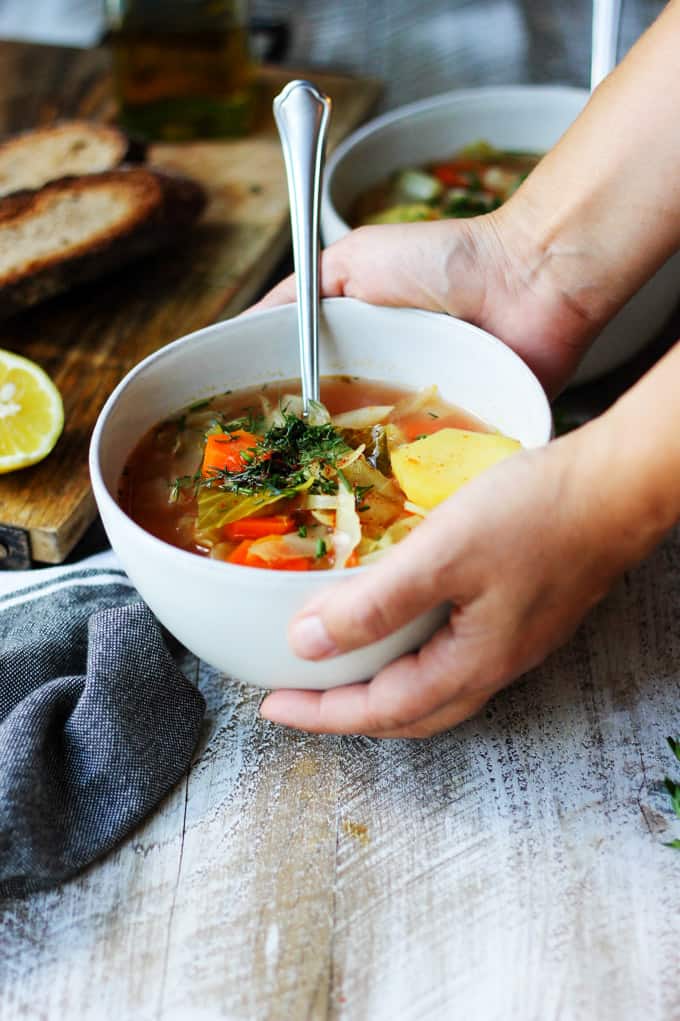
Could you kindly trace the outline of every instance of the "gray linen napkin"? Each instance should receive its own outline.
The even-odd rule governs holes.
[[[152,809],[188,769],[206,707],[202,696],[184,677],[169,654],[156,621],[110,553],[67,569],[39,571],[9,592],[7,577],[0,586],[0,897],[24,894],[64,880],[116,845]]]

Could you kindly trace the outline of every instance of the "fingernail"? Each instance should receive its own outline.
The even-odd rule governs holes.
[[[296,654],[304,658],[315,659],[326,658],[338,654],[339,650],[335,643],[330,637],[320,617],[316,616],[306,616],[296,621],[291,630],[291,643]]]

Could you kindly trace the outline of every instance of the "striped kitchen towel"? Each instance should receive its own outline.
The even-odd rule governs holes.
[[[28,572],[0,572],[0,897],[21,895],[66,879],[113,847],[142,820],[188,769],[206,706],[201,695],[181,673],[165,645],[159,626],[110,551],[68,567]]]

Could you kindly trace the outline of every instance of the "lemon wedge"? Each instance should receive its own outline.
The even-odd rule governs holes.
[[[5,473],[32,465],[44,458],[53,448],[62,430],[64,421],[62,400],[59,391],[44,371],[32,361],[7,351],[0,349],[0,473]]]

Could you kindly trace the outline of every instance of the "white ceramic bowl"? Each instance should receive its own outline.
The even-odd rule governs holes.
[[[140,593],[161,622],[191,651],[231,676],[261,687],[325,688],[371,677],[383,664],[421,643],[442,622],[444,607],[426,614],[384,641],[326,662],[312,663],[295,658],[288,646],[286,635],[289,619],[312,593],[351,572],[290,574],[227,564],[182,551],[152,536],[132,521],[117,504],[115,495],[125,462],[140,438],[151,427],[193,401],[218,393],[297,375],[297,323],[295,306],[291,305],[215,324],[175,342],[143,361],[125,377],[106,403],[96,424],[90,448],[90,470],[96,501],[112,545]],[[321,374],[345,373],[418,387],[438,383],[442,395],[530,447],[545,444],[551,435],[549,404],[535,376],[511,350],[484,331],[447,316],[418,311],[378,308],[348,299],[330,299],[322,307],[320,358]]]
[[[585,90],[565,87],[507,86],[455,91],[405,106],[375,119],[348,137],[335,151],[328,164],[323,191],[321,221],[323,237],[328,246],[350,230],[345,218],[354,200],[364,190],[400,168],[444,158],[469,143],[483,138],[498,147],[543,152],[553,146],[583,108],[590,94]],[[587,382],[617,367],[643,348],[665,323],[680,297],[680,253],[669,260],[608,324],[580,365],[572,384]]]

